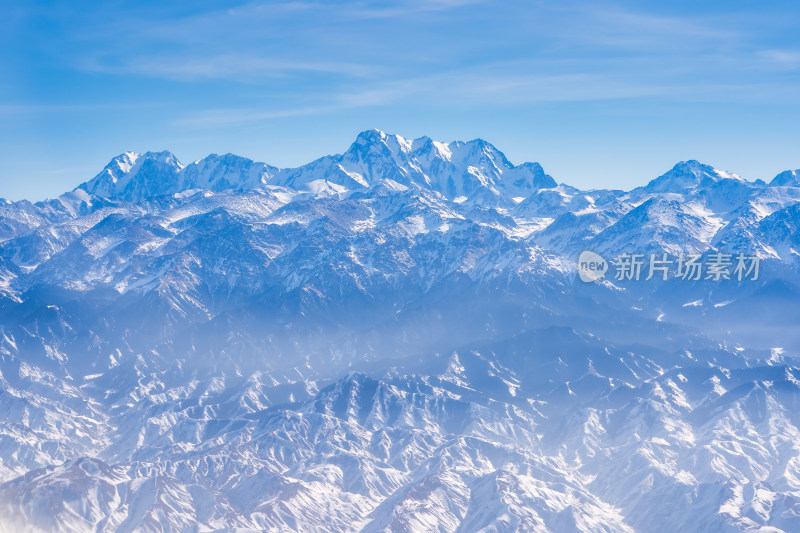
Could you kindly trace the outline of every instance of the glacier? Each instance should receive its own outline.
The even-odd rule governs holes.
[[[787,170],[769,182],[749,180],[690,159],[634,190],[582,190],[556,181],[537,163],[514,164],[483,139],[447,143],[368,130],[345,151],[296,168],[279,168],[227,153],[184,165],[170,152],[125,153],[113,159],[98,175],[57,198],[38,202],[0,200],[0,531],[406,531],[411,532],[592,531],[800,531],[800,392],[800,170]],[[579,281],[575,261],[584,249],[611,258],[621,253],[707,255],[719,251],[748,253],[762,261],[758,280]]]

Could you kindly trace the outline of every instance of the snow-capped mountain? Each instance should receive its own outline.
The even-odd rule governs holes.
[[[170,152],[124,153],[89,181],[54,200],[0,204],[0,531],[796,531],[800,526],[800,420],[796,414],[800,393],[800,331],[800,192],[796,171],[782,172],[768,186],[689,160],[634,191],[582,190],[555,181],[537,163],[514,164],[485,140],[446,143],[364,131],[346,151],[290,170],[232,155],[213,155],[184,167]],[[588,249],[611,261],[623,253],[658,256],[744,254],[761,260],[757,279],[683,280],[619,280],[611,272],[598,283],[582,283],[576,273],[576,259]]]
[[[96,176],[76,189],[85,191],[93,195],[113,200],[135,201],[197,189],[215,191],[234,190],[239,191],[253,189],[266,184],[268,179],[277,172],[276,168],[231,154],[219,155],[214,154],[184,167],[174,155],[166,151],[141,154],[127,152],[115,158]]]
[[[527,163],[517,166],[512,165],[500,151],[490,144],[480,139],[468,142],[454,142],[447,144],[434,141],[427,137],[411,140],[370,129],[360,134],[349,150],[342,155],[322,158],[307,166],[277,176],[277,183],[302,190],[313,186],[321,177],[330,182],[348,189],[371,186],[382,180],[391,180],[407,187],[418,187],[439,192],[448,199],[461,201],[472,198],[497,203],[526,197],[538,189],[554,187],[557,183],[536,163]]]
[[[777,175],[770,183],[771,186],[786,186],[795,187],[800,186],[800,170],[787,170]]]
[[[361,133],[345,154],[324,157],[300,168],[280,170],[274,167],[230,154],[222,156],[213,155],[184,167],[170,152],[126,153],[113,159],[100,174],[78,187],[88,193],[112,200],[136,201],[196,189],[203,189],[217,192],[251,190],[268,184],[284,186],[294,190],[315,192],[350,190],[369,187],[388,179],[406,187],[415,187],[436,191],[453,200],[479,196],[494,203],[508,202],[515,198],[522,199],[538,189],[553,187],[557,184],[537,163],[527,163],[517,166],[512,165],[501,152],[490,144],[480,139],[468,142],[439,143],[426,137],[412,140],[374,130]]]
[[[719,170],[695,160],[690,160],[676,164],[671,170],[648,183],[643,189],[649,192],[666,193],[679,193],[700,187],[706,187],[724,180],[729,180],[737,182],[744,182],[742,178],[734,174]]]

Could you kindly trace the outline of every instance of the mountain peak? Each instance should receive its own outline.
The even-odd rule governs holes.
[[[301,167],[283,170],[233,154],[211,155],[185,166],[169,151],[143,153],[126,152],[115,158],[95,178],[77,187],[89,193],[112,200],[133,201],[195,189],[205,189],[214,191],[251,189],[271,184],[302,190],[315,191],[320,183],[332,184],[345,190],[369,187],[381,181],[390,180],[407,187],[413,186],[433,190],[453,199],[461,197],[472,198],[474,202],[509,205],[539,189],[555,187],[557,183],[536,163],[511,164],[503,153],[490,143],[480,138],[469,141],[439,142],[425,136],[412,140],[376,129],[369,129],[359,133],[347,151],[341,155],[324,157]]]
[[[780,173],[770,182],[769,186],[787,186],[800,187],[800,169],[796,170],[788,170]]]
[[[371,129],[363,131],[357,135],[356,139],[349,149],[347,154],[365,154],[369,153],[378,154],[389,154],[408,153],[412,147],[413,142],[395,134],[389,134],[377,129]]]
[[[163,162],[175,162],[178,166],[182,166],[175,155],[171,152],[167,150],[163,150],[161,151],[149,151],[142,155],[146,159],[150,159],[157,160]]]
[[[212,154],[185,167],[178,160],[175,155],[168,151],[139,153],[126,152],[116,157],[94,178],[76,188],[107,199],[126,201],[136,201],[157,196],[168,195],[194,189],[205,189],[219,191],[231,189],[238,190],[249,189],[264,185],[270,177],[277,173],[277,168],[229,153],[221,155]]]
[[[375,128],[371,128],[361,132],[357,135],[355,143],[358,144],[365,144],[373,142],[379,142],[388,136],[386,133],[381,130]]]
[[[385,179],[390,179],[406,186],[414,185],[437,191],[452,199],[459,197],[473,198],[477,203],[507,203],[518,197],[526,197],[537,189],[557,186],[554,179],[545,174],[539,163],[525,163],[516,167],[510,163],[504,154],[490,143],[480,138],[469,141],[439,142],[425,136],[410,140],[398,135],[372,129],[360,133],[350,149],[335,162],[342,171],[343,185],[354,180],[363,186]]]
[[[139,153],[132,151],[127,151],[115,157],[104,167],[104,171],[111,169],[118,169],[128,172],[136,165],[141,165],[142,161],[150,160],[172,165],[178,168],[182,168],[182,165],[174,154],[166,150],[161,151],[148,151],[144,153]]]
[[[645,189],[652,192],[681,192],[687,189],[708,185],[726,179],[738,181],[745,181],[735,174],[719,170],[711,166],[695,160],[686,160],[678,163],[669,171],[648,183]]]
[[[176,157],[169,151],[139,153],[126,152],[112,159],[110,163],[97,175],[92,179],[82,184],[77,188],[104,198],[123,200],[135,200],[150,196],[155,196],[172,187],[176,181],[178,173],[183,167]]]

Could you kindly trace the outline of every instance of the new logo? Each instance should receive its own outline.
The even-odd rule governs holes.
[[[603,257],[596,253],[589,251],[583,251],[580,255],[578,261],[578,272],[580,279],[584,282],[593,282],[603,279],[609,267],[607,262]]]

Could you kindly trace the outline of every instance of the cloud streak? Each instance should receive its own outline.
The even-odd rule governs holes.
[[[121,62],[97,59],[84,63],[83,68],[88,71],[101,73],[137,75],[183,81],[196,81],[200,79],[221,79],[253,82],[260,79],[285,77],[291,75],[307,73],[343,75],[356,78],[376,75],[377,66],[321,61],[315,62],[283,60],[249,55],[222,54],[204,57],[188,57],[148,56],[126,59]]]

